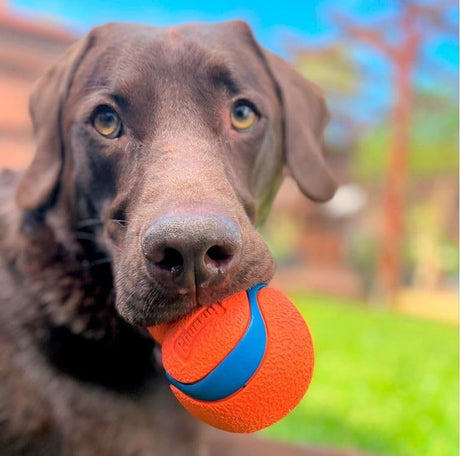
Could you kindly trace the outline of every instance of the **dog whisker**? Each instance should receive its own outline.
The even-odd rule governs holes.
[[[112,219],[108,219],[108,221],[113,222],[124,228],[127,226],[128,222],[127,220]]]
[[[128,224],[135,221],[145,222],[145,218],[142,218],[118,219],[109,218],[108,221],[112,221],[112,222],[124,224]]]
[[[102,224],[104,222],[100,219],[94,218],[88,218],[90,219],[85,219],[78,222],[76,225],[77,228],[82,228],[91,226],[98,225]]]

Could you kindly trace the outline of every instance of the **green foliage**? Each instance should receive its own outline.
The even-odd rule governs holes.
[[[428,109],[418,109],[413,118],[410,140],[409,163],[411,176],[430,177],[444,173],[451,174],[457,173],[458,165],[458,109],[441,97],[438,100],[437,108],[432,106]],[[353,169],[357,178],[364,180],[380,179],[387,168],[388,156],[392,132],[388,124],[383,124],[362,135],[354,152]]]
[[[458,329],[453,326],[405,317],[380,310],[369,310],[357,305],[348,305],[336,299],[298,295],[294,299],[308,322],[315,342],[316,358],[316,369],[311,387],[301,404],[285,419],[263,432],[266,436],[306,444],[352,448],[380,455],[403,456],[454,456],[458,454]]]
[[[442,195],[435,195],[435,198],[427,199],[409,208],[407,220],[407,231],[406,240],[404,244],[407,250],[405,258],[407,264],[409,264],[413,267],[418,265],[431,266],[430,275],[438,271],[444,275],[451,275],[455,279],[458,275],[458,237],[450,238],[446,237],[446,213],[448,207],[442,204],[446,201],[441,201]]]
[[[350,55],[349,49],[343,46],[336,45],[329,48],[316,50],[312,49],[303,52],[299,52],[294,60],[294,64],[297,70],[307,78],[318,83],[325,92],[329,95],[333,94],[347,97],[356,95],[359,90],[362,80],[359,70],[354,63]]]
[[[458,277],[459,271],[459,249],[458,243],[447,240],[443,240],[439,246],[442,262],[445,272],[449,273]]]

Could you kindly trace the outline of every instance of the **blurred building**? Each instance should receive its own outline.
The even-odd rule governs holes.
[[[0,116],[0,167],[8,167],[18,169],[24,168],[31,159],[33,152],[32,134],[28,111],[28,98],[32,85],[46,70],[75,38],[71,35],[54,24],[45,24],[13,15],[4,1],[0,1],[0,97],[1,101]]]

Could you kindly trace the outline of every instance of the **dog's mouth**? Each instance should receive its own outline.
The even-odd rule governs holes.
[[[134,277],[124,274],[115,277],[115,302],[116,308],[121,317],[134,326],[146,327],[158,325],[180,319],[201,307],[211,305],[221,301],[232,295],[262,282],[269,282],[274,272],[273,261],[270,256],[270,261],[268,261],[254,273],[256,266],[251,262],[247,267],[236,270],[233,280],[228,280],[214,287],[210,286],[173,287],[165,287],[155,283],[140,267],[137,271],[139,276]]]
[[[211,305],[222,300],[235,293],[233,290],[213,289],[204,290],[188,289],[178,289],[173,295],[160,288],[156,287],[144,291],[142,287],[128,289],[122,289],[117,293],[116,306],[119,313],[124,319],[135,326],[148,327],[170,322],[183,318],[200,307]]]

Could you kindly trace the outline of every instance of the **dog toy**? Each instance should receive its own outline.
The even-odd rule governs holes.
[[[257,431],[278,421],[294,409],[306,392],[312,377],[314,361],[312,340],[306,324],[299,312],[281,292],[264,284],[260,284],[248,290],[238,293],[208,307],[203,307],[178,321],[149,328],[150,333],[162,346],[162,360],[171,389],[178,400],[192,415],[217,428],[231,432],[246,433]]]

